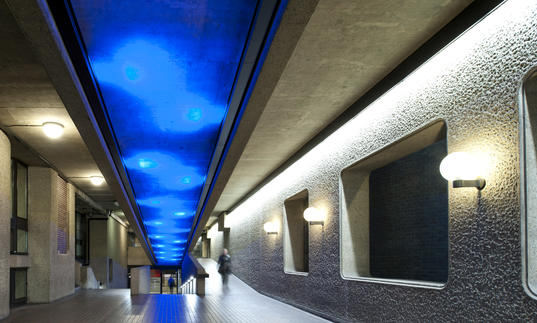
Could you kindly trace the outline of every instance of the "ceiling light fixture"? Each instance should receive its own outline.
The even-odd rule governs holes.
[[[62,124],[55,122],[46,122],[42,124],[42,128],[45,135],[50,138],[55,139],[56,139],[62,136],[64,132],[64,127]]]
[[[98,186],[102,185],[105,181],[103,177],[99,176],[91,176],[90,179],[91,183],[96,186]]]

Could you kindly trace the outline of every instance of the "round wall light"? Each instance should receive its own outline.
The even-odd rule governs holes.
[[[105,181],[103,177],[99,176],[91,176],[90,179],[91,183],[96,186],[102,185],[104,182]]]
[[[485,180],[479,177],[479,164],[473,156],[465,152],[455,152],[446,156],[442,161],[440,165],[440,174],[447,180],[453,182],[453,188],[466,187],[475,187],[480,190],[484,188],[486,183]]]
[[[62,136],[64,132],[64,127],[62,124],[55,122],[46,122],[42,124],[42,128],[45,135],[50,138],[55,139],[56,139]]]
[[[268,234],[277,234],[278,232],[278,226],[276,223],[272,222],[266,222],[264,225],[264,231]]]
[[[325,218],[325,213],[320,210],[314,207],[309,207],[304,211],[303,215],[305,220],[309,222],[311,224],[324,224]]]

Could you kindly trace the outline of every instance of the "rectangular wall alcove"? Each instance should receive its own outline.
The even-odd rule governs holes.
[[[523,276],[524,286],[529,295],[534,298],[537,298],[537,145],[537,71],[527,78],[524,84],[524,103],[521,108],[521,150],[522,170],[521,168],[522,190],[521,206],[522,213],[523,233],[522,235],[524,252],[523,253]]]
[[[284,272],[294,274],[306,274],[309,270],[308,257],[309,259],[309,225],[303,216],[303,212],[308,206],[308,190],[303,190],[284,201]]]
[[[342,171],[340,179],[340,225],[341,271],[344,278],[414,286],[438,288],[447,282],[448,268],[448,182],[441,177],[438,166],[447,153],[445,122],[439,121],[419,130],[346,168]]]

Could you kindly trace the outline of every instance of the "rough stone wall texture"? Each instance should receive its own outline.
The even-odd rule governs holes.
[[[57,188],[61,181],[56,172],[49,168],[39,167],[29,167],[28,176],[28,250],[30,261],[30,267],[28,271],[28,303],[46,303],[68,295],[74,292],[75,277],[74,266],[74,246],[75,232],[74,228],[75,206],[74,190],[71,184],[67,184],[68,207],[69,239],[68,246],[70,246],[65,254],[59,254],[57,245],[58,217]]]
[[[9,290],[10,286],[9,282],[10,268],[9,260],[10,242],[10,238],[11,202],[11,146],[8,137],[0,130],[0,251],[0,291],[0,320],[9,314]]]
[[[225,225],[230,227],[230,240],[235,274],[259,291],[285,301],[341,320],[360,321],[476,321],[537,320],[537,301],[527,296],[522,284],[520,209],[519,126],[518,116],[520,90],[523,78],[537,63],[537,2],[512,0],[507,2],[447,47],[266,185],[227,216]],[[481,192],[471,188],[449,189],[449,279],[444,289],[430,289],[341,279],[340,273],[339,210],[339,176],[342,169],[413,131],[440,118],[447,121],[448,152],[469,151],[483,160],[481,171],[487,180],[487,187]],[[309,276],[286,275],[283,270],[282,234],[268,235],[263,232],[263,223],[273,219],[281,224],[283,201],[295,192],[308,188],[311,204],[327,211],[325,226],[312,226],[310,233]]]

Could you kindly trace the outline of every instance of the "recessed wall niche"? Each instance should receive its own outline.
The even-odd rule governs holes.
[[[442,120],[425,127],[348,167],[341,172],[340,183],[340,237],[341,269],[343,278],[434,288],[442,287],[448,279],[448,182],[443,179],[439,171],[439,163],[447,155],[446,126]]]
[[[303,216],[303,212],[308,207],[308,190],[303,190],[284,201],[284,250],[284,272],[292,274],[306,274],[309,270],[309,265],[308,261],[309,255],[309,225]]]
[[[520,128],[521,138],[521,174],[522,186],[521,184],[522,219],[524,224],[522,233],[524,250],[523,255],[523,261],[524,265],[523,272],[524,287],[530,296],[537,298],[537,149],[536,145],[537,135],[537,73],[533,73],[524,83],[524,103],[521,107],[521,124]]]

